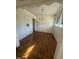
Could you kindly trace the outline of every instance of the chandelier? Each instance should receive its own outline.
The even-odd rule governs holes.
[[[43,20],[43,13],[44,9],[42,7],[41,12],[41,17],[40,15],[39,20]]]

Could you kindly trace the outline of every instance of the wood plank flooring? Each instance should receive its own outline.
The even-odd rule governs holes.
[[[57,43],[53,35],[53,34],[46,33],[40,32],[36,32],[32,34],[20,41],[21,46],[16,49],[16,57],[21,57],[23,59],[53,59],[56,47]]]

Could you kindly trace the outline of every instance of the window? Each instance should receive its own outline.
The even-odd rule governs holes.
[[[63,17],[62,8],[56,16],[55,26],[59,27],[63,27]]]

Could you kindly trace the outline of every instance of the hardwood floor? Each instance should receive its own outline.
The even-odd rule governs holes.
[[[32,34],[20,41],[21,46],[20,47],[16,49],[16,57],[21,57],[23,59],[53,59],[53,58],[55,51],[57,43],[53,35],[54,34],[44,33],[40,32],[36,32]]]

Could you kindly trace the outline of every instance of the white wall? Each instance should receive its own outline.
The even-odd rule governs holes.
[[[63,59],[63,28],[58,27],[54,26],[53,29],[53,33],[57,41],[57,45],[55,53],[54,59]]]
[[[37,19],[35,22],[35,31],[45,32],[50,33],[51,33],[53,29],[54,20],[52,16],[44,16],[43,19]]]
[[[32,24],[32,18],[35,17],[35,16],[26,10],[21,8],[17,8],[16,11],[16,33],[18,36],[19,41],[21,39],[22,39],[27,36],[33,32],[33,24],[32,26],[33,22]],[[28,27],[25,25],[29,24],[29,27]]]
[[[60,46],[57,45],[57,47],[55,55],[55,59],[63,59],[63,44],[62,41]]]
[[[16,35],[16,47],[19,47],[20,45],[18,37]]]

